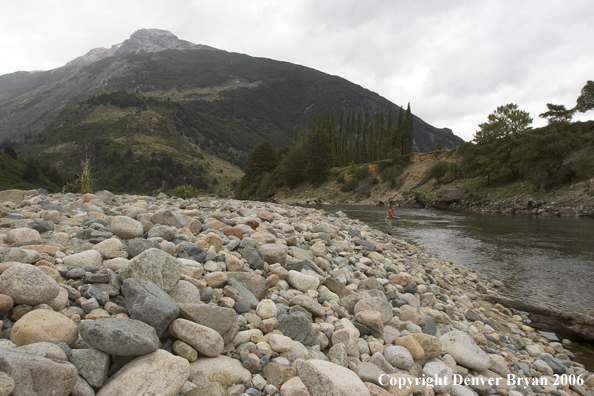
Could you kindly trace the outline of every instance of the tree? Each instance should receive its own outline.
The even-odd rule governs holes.
[[[539,117],[548,119],[549,125],[554,124],[558,124],[569,123],[571,120],[576,109],[567,110],[564,105],[557,105],[549,103],[546,105],[549,110],[548,111],[539,115]]]
[[[575,109],[578,111],[583,113],[589,110],[594,109],[594,81],[588,81],[581,91],[581,95],[577,99],[577,103]]]
[[[517,176],[518,171],[518,167],[516,162],[512,160],[512,154],[515,144],[516,139],[530,129],[532,119],[526,111],[520,110],[516,104],[511,103],[504,106],[497,107],[496,111],[492,113],[488,116],[488,122],[479,125],[479,129],[475,134],[474,140],[477,144],[475,150],[473,159],[479,167],[477,173],[486,176],[489,183],[491,175],[500,176],[504,176],[510,173]]]
[[[479,125],[479,130],[475,133],[474,140],[477,144],[488,143],[500,138],[521,134],[528,130],[533,120],[526,111],[520,110],[516,104],[511,103],[504,106],[497,107],[496,111],[492,113],[488,116],[488,122]]]
[[[252,181],[263,174],[274,170],[278,164],[274,148],[271,143],[266,140],[264,140],[248,153],[248,156],[245,171],[245,176],[248,181]]]

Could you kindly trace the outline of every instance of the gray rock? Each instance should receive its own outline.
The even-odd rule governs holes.
[[[479,371],[484,371],[490,367],[491,361],[487,354],[472,340],[472,338],[462,331],[454,331],[447,333],[440,338],[442,344],[442,348],[454,358],[456,362],[462,366]]]
[[[304,308],[315,316],[325,318],[326,314],[326,311],[324,307],[310,297],[305,295],[298,295],[290,299],[289,303],[291,306],[298,305]]]
[[[86,380],[88,384],[94,387],[98,387],[102,386],[106,379],[110,364],[110,358],[108,354],[93,348],[87,349],[72,349],[68,360],[77,368],[79,374]]]
[[[200,292],[196,286],[189,282],[184,280],[180,280],[177,284],[169,293],[169,294],[176,303],[200,303]]]
[[[10,349],[0,348],[0,371],[5,373],[12,377],[15,383],[15,387],[12,395],[32,395],[41,396],[68,395],[74,387],[77,381],[78,375],[76,367],[69,362],[53,360],[32,354],[19,352]]]
[[[467,309],[464,315],[466,319],[472,322],[476,321],[480,321],[481,319],[480,315],[475,311],[471,309]]]
[[[249,247],[242,250],[241,254],[247,261],[251,268],[255,270],[258,269],[263,270],[265,264],[264,253],[260,250],[253,248]]]
[[[164,251],[157,249],[148,249],[132,259],[126,268],[120,270],[120,275],[123,280],[130,278],[135,278],[150,281],[166,292],[172,290],[181,278],[182,270],[183,266],[181,262]]]
[[[6,396],[12,394],[16,384],[15,383],[14,379],[9,375],[3,372],[0,372],[0,395]]]
[[[414,360],[410,352],[405,347],[401,346],[389,346],[384,349],[383,354],[388,363],[397,368],[405,370],[410,370],[414,364]]]
[[[84,378],[79,375],[77,381],[76,385],[75,385],[70,394],[70,396],[95,396],[95,392],[94,390],[88,383]]]
[[[255,309],[259,302],[252,292],[243,286],[240,282],[233,278],[228,279],[228,284],[236,289],[241,298],[240,302],[247,304],[251,309]]]
[[[552,369],[554,373],[559,375],[568,374],[568,368],[563,365],[559,360],[553,357],[547,355],[543,355],[538,358],[538,359],[542,360]]]
[[[174,239],[177,234],[177,228],[171,226],[161,225],[157,225],[153,227],[148,231],[148,238],[160,237],[165,240],[170,241]]]
[[[355,372],[363,382],[369,382],[373,383],[377,385],[381,385],[379,381],[380,376],[387,373],[384,372],[378,367],[375,364],[367,362],[360,362],[355,368]]]
[[[434,385],[435,392],[440,393],[445,393],[449,392],[452,381],[453,371],[450,367],[439,361],[433,361],[425,364],[423,368],[423,373],[429,378],[438,378],[439,380]]]
[[[63,258],[63,263],[67,265],[85,268],[97,268],[101,266],[102,262],[102,256],[100,252],[91,249],[89,250],[67,256]]]
[[[158,349],[151,353],[136,358],[128,363],[107,380],[101,389],[97,392],[97,396],[109,396],[113,395],[124,396],[153,395],[176,396],[189,377],[190,366],[189,362],[185,359],[174,355],[162,349]]]
[[[78,289],[82,296],[88,299],[95,298],[99,304],[99,305],[104,306],[107,301],[107,297],[98,288],[91,284],[85,284]]]
[[[183,303],[178,305],[180,309],[181,316],[196,323],[213,329],[222,335],[226,334],[233,324],[237,315],[234,309],[207,304],[189,304]]]
[[[11,297],[15,304],[26,304],[33,305],[46,303],[54,299],[59,293],[60,288],[55,280],[44,273],[41,269],[29,264],[19,264],[6,269],[0,276],[0,289],[2,293]]]
[[[11,202],[17,204],[19,204],[24,198],[24,190],[14,189],[8,189],[10,190],[6,190],[0,191],[0,203],[7,202]]]
[[[326,361],[314,359],[308,360],[298,360],[295,364],[299,377],[303,382],[312,396],[327,396],[331,395],[354,396],[369,396],[370,392],[357,375],[352,371],[348,369]]]
[[[378,367],[383,371],[388,374],[394,373],[395,371],[394,367],[390,364],[380,352],[375,352],[368,361],[372,363]]]
[[[110,318],[79,322],[78,328],[79,334],[83,340],[94,348],[109,354],[124,356],[131,356],[147,354],[155,350],[159,347],[159,340],[154,328],[140,321],[132,319],[128,320],[124,319]]]
[[[180,311],[175,301],[166,293],[153,283],[145,280],[131,278],[124,281],[122,289],[122,293],[125,297],[125,304],[131,318],[139,320],[153,327],[159,337],[164,332],[172,321],[176,319]]]
[[[362,311],[367,310],[372,310],[380,312],[382,316],[383,323],[387,323],[393,318],[392,308],[391,304],[384,298],[370,297],[372,298],[365,298],[357,302],[352,311],[356,314]]]
[[[54,225],[53,221],[39,220],[35,220],[27,224],[27,227],[33,229],[37,231],[41,234],[45,232],[53,231],[54,229]]]
[[[170,325],[170,331],[173,336],[180,340],[185,342],[202,354],[209,357],[216,357],[222,353],[224,346],[224,341],[222,336],[216,331],[209,327],[205,326],[183,319],[177,319]]]
[[[450,188],[438,191],[436,195],[436,201],[441,202],[448,204],[456,202],[461,200],[468,191],[466,189],[456,186]]]
[[[191,243],[185,243],[179,250],[177,254],[177,258],[183,258],[193,260],[200,263],[205,263],[206,261],[207,252],[199,245]]]
[[[231,272],[226,273],[229,279],[233,278],[236,280],[253,294],[259,301],[265,298],[268,291],[269,286],[267,281],[263,277],[259,275],[254,273],[244,272]]]
[[[15,262],[26,263],[31,264],[37,262],[40,258],[40,254],[35,251],[24,249],[14,248],[0,247],[0,262],[6,262],[10,261]]]
[[[111,219],[111,223],[109,229],[112,233],[123,239],[132,239],[140,236],[144,233],[143,227],[141,223],[127,216],[116,216]]]
[[[313,329],[311,320],[307,314],[300,312],[296,312],[279,319],[275,327],[280,330],[284,335],[295,341],[298,341],[307,346],[311,346],[317,343],[317,332]]]
[[[374,253],[377,249],[376,246],[373,242],[362,240],[354,240],[353,242],[356,246],[360,246],[365,250],[372,252],[373,251]]]
[[[278,243],[269,243],[259,246],[258,248],[264,255],[265,261],[270,264],[279,263],[283,265],[286,263],[288,251],[288,247],[286,245]]]
[[[422,328],[422,332],[426,334],[436,336],[437,332],[437,328],[435,320],[431,317],[430,316],[426,316],[425,318],[425,322]]]
[[[137,256],[141,253],[151,248],[156,249],[160,249],[160,245],[157,241],[153,239],[136,238],[131,240],[127,241],[127,246],[126,250],[129,258],[133,258]]]

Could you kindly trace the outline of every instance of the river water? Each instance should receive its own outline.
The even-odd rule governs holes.
[[[394,213],[401,219],[393,221],[392,234],[396,237],[412,243],[425,249],[433,256],[452,261],[454,265],[461,265],[480,273],[484,279],[499,280],[505,284],[497,290],[502,296],[535,304],[582,312],[594,309],[594,219],[484,214],[417,209],[399,208]],[[359,219],[374,228],[386,231],[385,216],[388,208],[369,206],[318,205],[313,207],[331,212],[340,210],[352,218]],[[575,343],[570,348],[576,355],[576,360],[585,364],[587,369],[594,370],[594,346]],[[544,334],[548,337],[555,337],[552,333]]]
[[[594,219],[483,214],[400,208],[394,212],[400,219],[393,222],[394,227],[392,232],[395,237],[411,242],[425,249],[432,255],[479,272],[486,279],[499,280],[505,284],[497,290],[503,296],[536,304],[577,311],[594,310]],[[330,212],[340,210],[350,217],[363,221],[371,227],[386,231],[385,216],[387,208],[368,206],[348,206],[324,205],[316,207]]]

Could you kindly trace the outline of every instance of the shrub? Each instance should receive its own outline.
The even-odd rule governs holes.
[[[338,177],[337,176],[336,182],[340,184],[344,184],[346,180],[345,179],[344,174],[340,173]]]
[[[357,169],[354,173],[355,177],[360,180],[364,179],[369,176],[371,172],[370,171],[368,167],[364,166],[362,167]]]
[[[393,184],[398,177],[402,174],[403,168],[399,165],[394,165],[384,169],[380,174],[380,178],[382,182],[390,182]]]
[[[355,173],[357,171],[358,167],[354,162],[351,162],[347,169],[347,174],[351,175]]]
[[[574,162],[572,168],[578,178],[584,178],[590,175],[594,170],[594,157],[586,151],[584,149],[579,155]]]
[[[348,192],[354,191],[357,187],[359,183],[359,180],[355,177],[350,177],[346,182],[341,188],[341,191]]]
[[[449,166],[447,162],[441,161],[434,165],[430,168],[427,174],[430,177],[434,178],[438,181],[444,176],[446,175],[449,169]]]
[[[185,199],[197,197],[199,196],[199,191],[194,186],[190,185],[180,185],[167,192],[169,196],[174,196]]]

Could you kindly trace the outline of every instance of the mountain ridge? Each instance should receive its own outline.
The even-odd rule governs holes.
[[[18,72],[0,76],[0,141],[15,146],[22,153],[35,156],[41,161],[51,161],[72,174],[83,158],[81,150],[92,140],[103,140],[121,155],[127,150],[121,144],[127,131],[118,129],[126,125],[135,125],[133,134],[151,136],[154,125],[144,120],[153,118],[163,125],[169,125],[170,136],[178,136],[168,142],[165,134],[159,135],[161,152],[146,147],[147,155],[142,161],[149,162],[151,154],[157,158],[172,152],[171,142],[193,148],[195,156],[215,156],[241,167],[248,151],[264,138],[277,146],[292,144],[295,128],[328,111],[337,113],[369,109],[372,116],[378,111],[399,110],[398,106],[378,94],[337,76],[296,64],[234,53],[178,39],[173,33],[156,29],[143,29],[136,32],[128,39],[107,49],[94,49],[57,69],[32,73]],[[416,151],[427,151],[439,141],[444,149],[457,146],[463,141],[447,128],[437,129],[414,116]],[[95,102],[89,100],[102,95],[113,95]],[[67,158],[74,147],[76,160]],[[215,177],[210,175],[205,182],[210,186]],[[65,147],[71,151],[55,155]],[[107,180],[114,175],[105,174]]]

